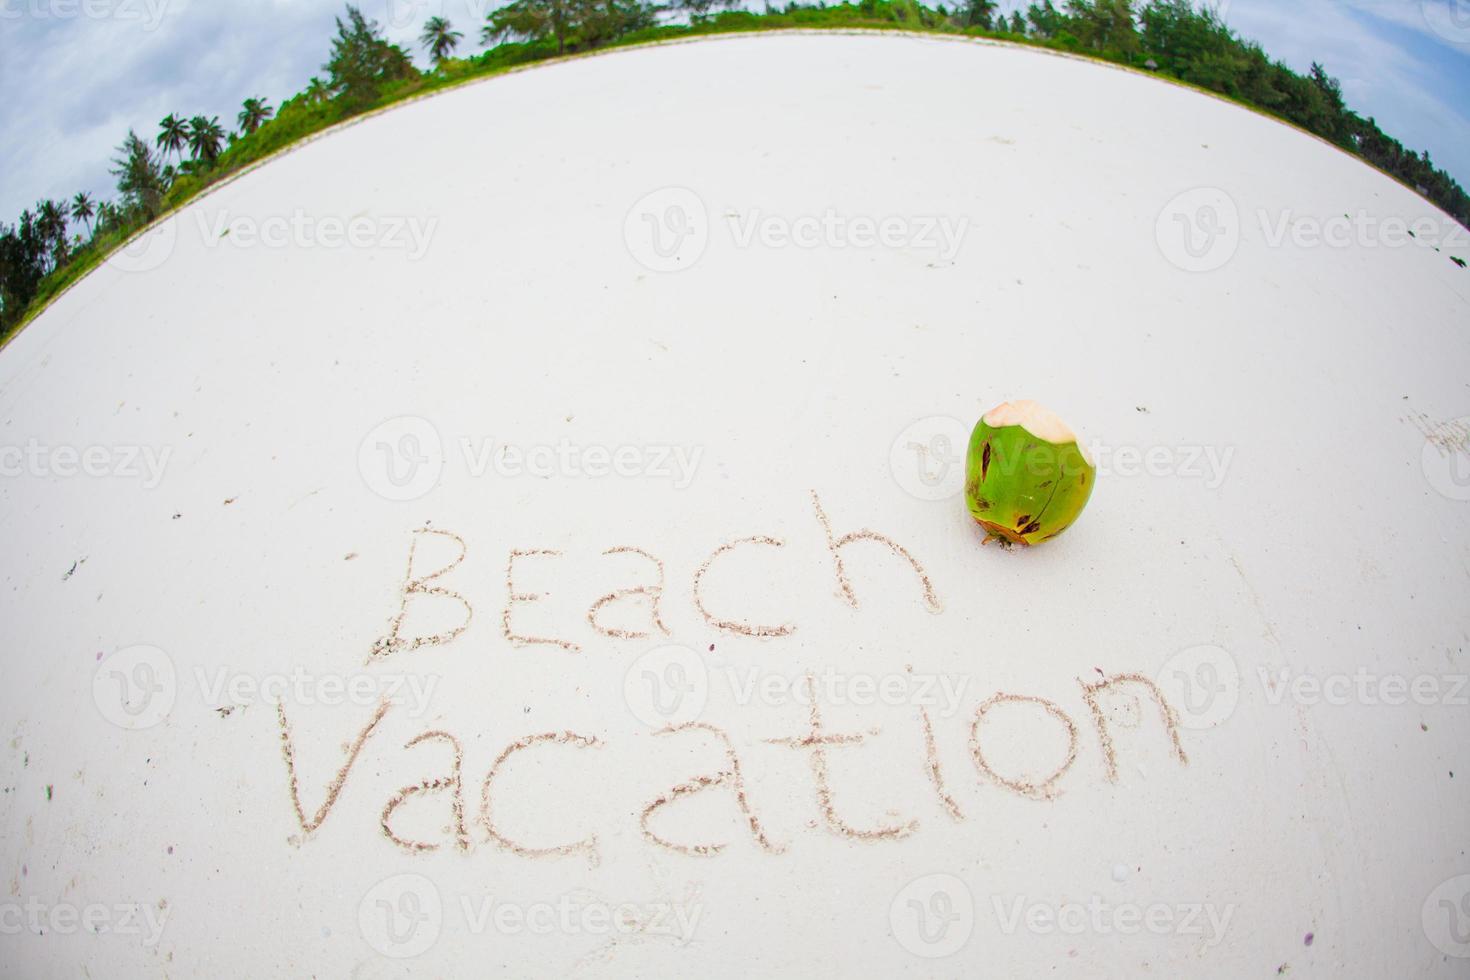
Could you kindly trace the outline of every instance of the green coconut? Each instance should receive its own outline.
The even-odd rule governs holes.
[[[1052,538],[1068,528],[1082,512],[1092,492],[1097,472],[1089,455],[1074,432],[1060,418],[1037,403],[1025,400],[1003,403],[985,414],[974,428],[967,448],[966,497],[971,516],[986,530],[988,536],[1009,544],[1031,545]]]

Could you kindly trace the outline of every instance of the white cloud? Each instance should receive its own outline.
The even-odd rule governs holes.
[[[1362,13],[1399,23],[1410,20],[1420,5],[1412,0],[1300,0],[1286,5],[1277,0],[1232,0],[1226,20],[1242,35],[1259,41],[1268,53],[1298,70],[1305,70],[1315,60],[1341,81],[1346,102],[1362,115],[1374,117],[1382,129],[1415,150],[1428,148],[1438,165],[1470,181],[1470,121],[1451,99],[1463,93],[1463,81],[1444,74],[1439,62],[1400,45],[1363,18]],[[1466,54],[1467,69],[1470,73],[1470,53]],[[1421,17],[1418,25],[1429,32]]]
[[[1461,54],[1470,55],[1470,0],[1342,0],[1346,5],[1383,20],[1417,32]]]

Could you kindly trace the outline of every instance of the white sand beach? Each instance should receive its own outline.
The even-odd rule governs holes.
[[[4,651],[0,883],[45,926],[6,937],[10,970],[25,976],[1274,976],[1455,976],[1470,948],[1441,923],[1440,906],[1470,894],[1464,830],[1470,799],[1470,427],[1470,276],[1466,232],[1412,191],[1327,144],[1242,107],[1133,72],[1000,44],[892,36],[780,34],[625,50],[491,78],[339,130],[200,198],[66,293],[0,353],[0,645]],[[1086,439],[1100,470],[1091,504],[1067,534],[1032,550],[984,546],[962,498],[964,438],[982,412],[1019,397],[1042,401]]]

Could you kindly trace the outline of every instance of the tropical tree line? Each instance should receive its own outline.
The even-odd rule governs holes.
[[[489,13],[477,32],[484,51],[470,57],[457,57],[466,36],[444,17],[430,17],[418,38],[433,67],[421,73],[406,50],[386,40],[377,24],[350,4],[337,22],[327,61],[301,92],[274,108],[263,96],[245,99],[229,132],[213,116],[169,114],[149,139],[130,130],[116,149],[110,170],[116,179],[117,197],[99,202],[83,191],[66,200],[42,200],[11,224],[0,222],[0,338],[147,223],[184,203],[210,184],[302,138],[358,113],[470,77],[570,52],[694,33],[800,27],[887,27],[995,36],[1118,62],[1167,75],[1273,114],[1328,140],[1408,184],[1470,227],[1470,197],[1426,152],[1412,151],[1346,106],[1338,82],[1316,63],[1305,75],[1296,73],[1232,31],[1211,8],[1199,9],[1192,0],[1041,0],[1006,16],[994,0],[962,0],[957,7],[927,6],[915,0],[864,0],[832,6],[795,3],[758,13],[729,9],[737,0],[676,0],[669,6],[634,0],[516,0]]]

